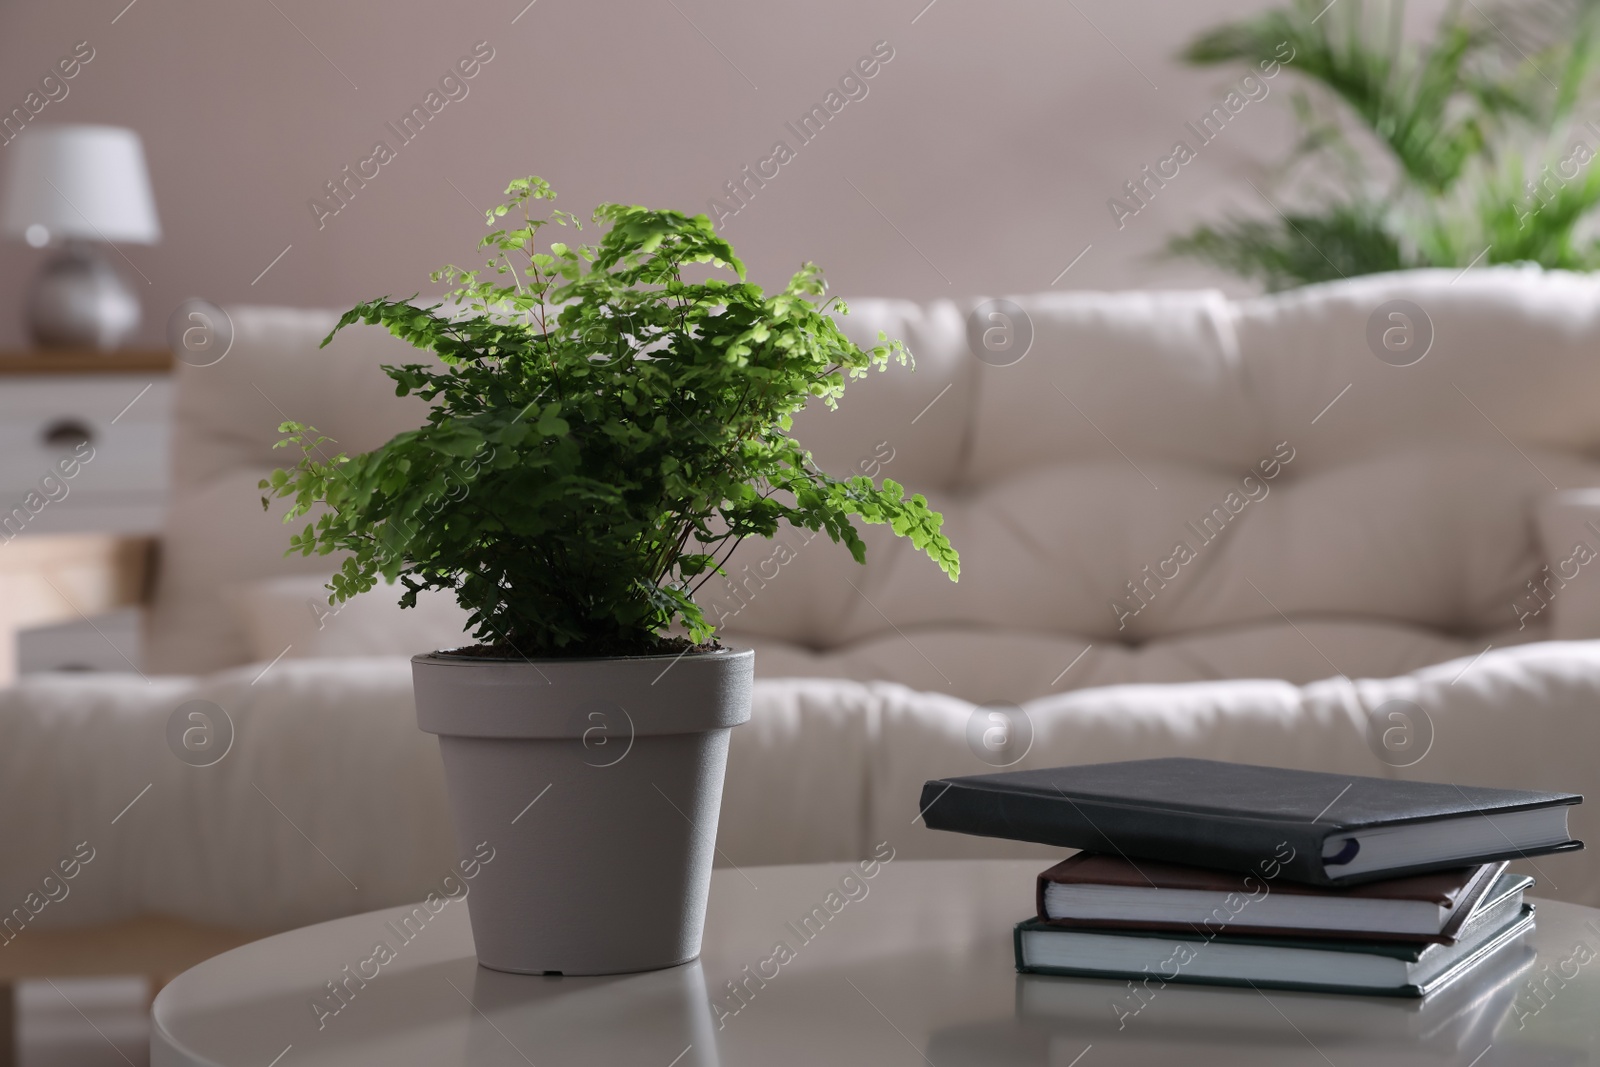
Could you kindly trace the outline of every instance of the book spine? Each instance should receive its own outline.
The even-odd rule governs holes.
[[[926,782],[921,799],[924,822],[929,828],[1115,854],[1137,862],[1140,858],[1244,872],[1320,886],[1332,885],[1321,861],[1322,841],[1333,828],[1326,825],[1237,818],[1208,813],[1146,809],[1093,798],[998,792],[946,780]]]

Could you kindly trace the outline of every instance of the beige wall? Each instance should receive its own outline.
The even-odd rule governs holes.
[[[131,125],[145,137],[166,238],[159,246],[123,249],[149,284],[118,259],[146,295],[146,340],[159,340],[167,313],[184,298],[328,306],[427,287],[426,271],[449,260],[475,265],[481,215],[511,177],[538,172],[553,182],[571,211],[610,199],[703,211],[725,182],[795,137],[786,129],[880,40],[895,57],[725,228],[761,284],[776,285],[804,258],[822,263],[836,292],[927,297],[1044,289],[1087,245],[1094,245],[1058,287],[1188,285],[1208,278],[1193,268],[1147,261],[1167,234],[1226,205],[1263,209],[1243,177],[1280,151],[1287,129],[1283,76],[1120,232],[1105,204],[1126,180],[1170,150],[1186,122],[1222,99],[1234,74],[1182,69],[1170,57],[1196,29],[1261,6],[1258,0],[938,0],[917,18],[924,0],[820,0],[802,5],[722,0],[537,1],[513,24],[524,0],[472,0],[451,5],[403,0],[135,0],[0,0],[0,111],[19,105],[39,77],[77,41],[90,41],[96,56],[38,119]],[[386,130],[481,40],[494,56],[408,145]],[[381,138],[398,152],[338,215],[317,224],[307,202],[347,165],[356,166]],[[0,247],[0,348],[19,344],[22,288],[42,254],[10,242]],[[289,245],[291,250],[254,286],[251,281]]]

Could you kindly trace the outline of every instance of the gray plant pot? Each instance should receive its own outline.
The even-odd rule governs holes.
[[[462,856],[490,857],[468,882],[467,904],[480,964],[515,973],[589,975],[651,970],[687,962],[699,954],[731,727],[749,720],[754,654],[749,649],[671,656],[531,661],[489,660],[430,653],[412,658],[419,727],[438,736],[457,840]]]

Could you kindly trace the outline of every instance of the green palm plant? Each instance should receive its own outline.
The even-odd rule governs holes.
[[[1600,199],[1600,178],[1588,166],[1592,151],[1575,167],[1570,142],[1575,108],[1595,82],[1600,0],[1542,0],[1489,12],[1469,0],[1448,5],[1430,42],[1409,44],[1403,34],[1404,0],[1296,0],[1287,6],[1206,32],[1189,45],[1182,58],[1196,65],[1262,62],[1289,43],[1295,59],[1284,67],[1303,83],[1292,96],[1301,136],[1272,182],[1294,206],[1261,218],[1233,216],[1171,239],[1167,254],[1205,261],[1277,289],[1353,275],[1416,267],[1530,261],[1571,270],[1600,268],[1600,244],[1585,233]]]

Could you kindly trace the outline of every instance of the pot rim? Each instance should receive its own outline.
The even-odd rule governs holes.
[[[513,739],[583,739],[606,722],[632,736],[692,733],[735,726],[750,719],[755,655],[752,649],[724,649],[714,653],[552,660],[520,660],[416,655],[411,660],[418,726],[424,731],[444,736]]]
[[[551,657],[495,657],[456,655],[449,649],[432,651],[413,655],[410,661],[453,666],[493,665],[521,665],[540,666],[570,664],[593,664],[623,662],[662,662],[683,659],[706,659],[717,657],[735,658],[754,655],[753,648],[738,646],[724,646],[717,649],[643,655]]]

